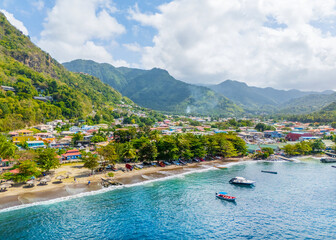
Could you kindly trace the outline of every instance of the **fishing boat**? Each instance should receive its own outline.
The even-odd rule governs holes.
[[[336,163],[336,158],[322,158],[320,159],[321,163]]]
[[[264,173],[276,174],[278,173],[274,171],[270,171],[262,170],[260,171]]]
[[[216,197],[222,200],[224,200],[234,202],[236,199],[236,197],[230,196],[228,196],[226,192],[218,192],[220,193],[216,193]]]
[[[255,181],[248,180],[242,177],[234,177],[236,178],[232,178],[229,182],[231,184],[242,185],[246,186],[250,186],[254,185]]]
[[[157,163],[160,165],[158,166],[164,167],[167,165],[163,162],[161,161]]]

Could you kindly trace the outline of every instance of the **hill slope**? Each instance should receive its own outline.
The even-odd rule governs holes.
[[[100,64],[92,61],[80,60],[70,62],[62,64],[71,71],[88,73],[100,78],[104,82],[119,90],[122,94],[128,97],[136,103],[142,106],[156,110],[178,113],[211,114],[229,115],[241,113],[242,109],[238,107],[232,102],[223,96],[217,94],[208,88],[192,85],[175,79],[165,70],[155,68],[151,70],[144,70],[121,67],[122,68],[116,68],[108,64]]]
[[[233,101],[242,105],[246,108],[252,110],[256,110],[260,109],[270,111],[277,112],[279,108],[283,111],[288,112],[294,112],[300,110],[300,112],[307,112],[317,110],[314,106],[309,109],[310,105],[320,107],[326,103],[329,99],[328,94],[334,93],[331,91],[326,91],[322,93],[312,92],[305,92],[297,90],[278,90],[270,87],[266,88],[261,88],[248,86],[246,83],[231,80],[227,80],[217,85],[213,85],[207,86],[218,93],[222,94]],[[314,101],[318,102],[315,104],[311,104],[315,102]],[[310,95],[314,94],[314,96]]]
[[[123,98],[121,94],[109,86],[103,83],[97,78],[88,75],[72,73],[66,69],[48,54],[44,52],[32,43],[30,39],[10,24],[2,13],[0,13],[0,85],[10,86],[15,88],[16,92],[0,90],[0,131],[5,131],[30,125],[57,118],[83,118],[92,113],[105,110],[121,101],[130,101],[126,98]],[[33,99],[37,96],[48,96],[52,100],[45,102]]]
[[[293,99],[280,105],[278,113],[291,113],[300,114],[309,113],[313,112],[318,111],[325,107],[331,103],[336,101],[336,93],[331,93],[333,94],[309,94],[309,95],[298,98]]]
[[[280,115],[280,117],[288,119],[288,120],[305,122],[316,123],[314,122],[325,123],[329,123],[336,122],[336,102],[332,102],[332,103],[326,106],[320,110],[308,114],[292,115]]]

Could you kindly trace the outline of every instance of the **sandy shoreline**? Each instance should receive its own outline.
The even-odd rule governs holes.
[[[69,166],[69,168],[65,167],[56,170],[56,175],[68,170],[74,172],[68,179],[64,179],[63,183],[55,183],[51,182],[47,185],[39,185],[32,188],[25,188],[21,186],[17,187],[9,188],[8,191],[0,193],[0,209],[18,206],[23,204],[27,204],[55,199],[93,191],[96,191],[104,188],[101,184],[101,178],[107,176],[106,172],[89,176],[89,171],[84,169],[74,171],[75,168],[81,169],[77,166]],[[205,169],[233,162],[237,162],[247,160],[242,158],[228,158],[230,159],[217,160],[198,163],[191,163],[184,166],[178,166],[174,165],[163,167],[151,167],[139,170],[135,170],[127,172],[123,172],[121,171],[115,172],[114,180],[115,180],[125,185],[144,182],[150,180],[163,178],[169,176],[173,176],[188,172]],[[74,180],[74,175],[78,181],[75,184]],[[88,181],[91,181],[90,185],[88,185]]]

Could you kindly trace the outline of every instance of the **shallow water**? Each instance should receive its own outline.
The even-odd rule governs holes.
[[[300,163],[276,162],[250,162],[235,165],[231,164],[229,168],[217,170],[212,168],[208,171],[204,169],[196,173],[182,175],[178,177],[169,176],[166,180],[137,185],[97,194],[91,193],[84,197],[76,198],[65,201],[49,201],[53,204],[34,204],[34,206],[8,211],[0,211],[0,239],[207,239],[211,238],[232,239],[336,239],[336,206],[335,202],[336,192],[336,168],[331,168],[331,164],[322,164],[313,159],[305,160]],[[256,186],[252,188],[235,186],[228,184],[229,179],[236,176],[241,176],[257,181]],[[236,204],[216,199],[214,194],[219,191],[225,191],[237,198]],[[277,175],[273,174],[261,173],[261,170],[278,171]]]

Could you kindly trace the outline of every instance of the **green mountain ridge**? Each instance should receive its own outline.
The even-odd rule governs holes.
[[[29,37],[24,35],[17,29],[10,24],[2,13],[0,13],[0,85],[15,87],[15,93],[10,91],[6,92],[0,88],[0,131],[6,131],[23,127],[58,118],[83,118],[91,114],[102,112],[111,111],[111,108],[122,101],[132,103],[129,99],[124,97],[114,89],[108,85],[101,82],[98,78],[84,74],[73,73],[69,71],[48,54],[36,46],[30,41]],[[37,96],[48,96],[52,100],[44,102],[33,98]]]
[[[294,89],[290,90],[280,90],[268,87],[264,88],[249,86],[245,83],[232,80],[228,80],[216,85],[208,85],[208,87],[216,92],[225,96],[236,103],[241,105],[248,111],[255,112],[278,113],[303,113],[312,112],[320,108],[333,101],[333,91],[315,92],[306,92]]]
[[[323,108],[336,101],[336,93],[331,93],[333,94],[311,94],[298,98],[293,99],[290,101],[286,102],[279,107],[281,107],[278,113],[290,113],[301,114],[310,113],[321,110]]]
[[[217,94],[209,88],[189,84],[175,79],[165,70],[156,68],[149,70],[145,70],[122,67],[118,68],[106,63],[98,63],[88,60],[76,60],[62,64],[69,70],[75,72],[84,72],[100,78],[104,82],[119,90],[123,94],[139,105],[145,107],[165,112],[185,114],[190,113],[195,114],[218,115],[230,116],[243,113],[243,110],[225,97]]]

